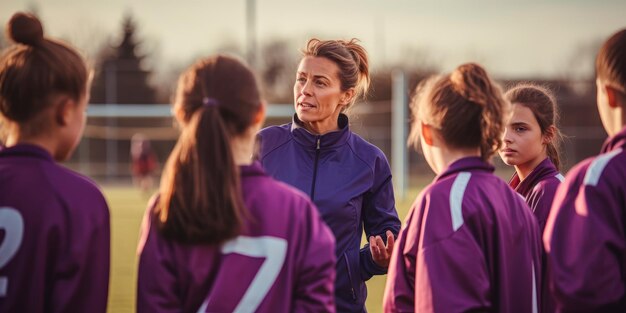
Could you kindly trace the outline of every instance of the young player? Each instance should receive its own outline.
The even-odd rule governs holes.
[[[335,283],[337,310],[341,312],[364,312],[367,293],[365,282],[375,275],[386,274],[394,239],[401,225],[396,212],[389,164],[383,152],[350,130],[348,115],[343,113],[369,88],[369,69],[366,51],[355,39],[350,41],[310,39],[304,51],[295,77],[294,90],[294,107],[296,112],[291,123],[280,126],[272,126],[260,131],[260,159],[264,167],[275,178],[296,187],[309,195],[319,209],[322,216],[333,232],[337,243],[337,279]],[[370,243],[361,248],[361,240],[364,231]]]
[[[513,106],[513,113],[507,124],[504,136],[504,146],[499,152],[501,158],[507,165],[514,166],[516,171],[509,182],[510,186],[521,195],[522,195],[537,219],[542,234],[558,186],[564,178],[558,171],[561,163],[558,145],[562,137],[557,127],[558,113],[555,99],[550,91],[540,86],[529,84],[520,84],[506,92],[505,97]],[[542,250],[542,297],[541,312],[546,313],[554,312],[555,308],[548,286],[546,257]]]
[[[133,183],[138,186],[144,195],[150,193],[153,185],[153,177],[154,172],[157,167],[157,162],[156,155],[152,149],[151,146],[150,140],[142,134],[139,133],[134,135],[131,140],[131,163],[132,161],[131,169],[133,177]]]
[[[8,23],[7,32],[16,45],[9,47],[0,60],[0,112],[8,135],[4,147],[0,151],[0,235],[0,312],[106,312],[108,290],[110,253],[109,212],[104,198],[97,186],[90,180],[56,163],[67,159],[78,144],[85,124],[85,112],[89,97],[90,73],[83,58],[70,45],[44,37],[42,25],[34,15],[16,12]]]
[[[174,109],[175,115],[182,127],[182,134],[167,162],[158,195],[148,208],[142,234],[138,279],[137,312],[334,312],[333,284],[335,272],[334,240],[330,231],[321,219],[315,207],[304,194],[270,178],[252,158],[256,134],[263,122],[265,111],[254,76],[248,68],[235,59],[223,56],[215,56],[199,61],[180,77]]]
[[[391,261],[384,298],[384,312],[537,312],[540,294],[540,241],[537,223],[524,201],[503,181],[493,174],[494,168],[488,161],[501,145],[501,137],[504,130],[504,119],[509,107],[499,88],[489,77],[483,68],[476,64],[464,64],[448,75],[432,78],[420,87],[412,105],[414,120],[410,141],[416,145],[419,138],[426,160],[438,177],[420,193],[406,220],[406,225],[400,233]]]
[[[556,300],[558,312],[626,312],[626,234],[626,153],[624,149],[626,143],[626,29],[623,29],[610,37],[603,45],[596,58],[597,105],[604,128],[610,136],[604,144],[600,155],[586,160],[572,168],[557,191],[544,234],[544,243],[548,256],[552,292]]]

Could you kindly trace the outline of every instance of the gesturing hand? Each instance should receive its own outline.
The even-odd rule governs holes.
[[[370,236],[369,240],[370,248],[373,259],[376,264],[382,267],[388,267],[391,256],[393,250],[394,242],[394,237],[391,231],[387,230],[386,234],[387,236],[387,245],[386,247],[381,237],[382,236]]]

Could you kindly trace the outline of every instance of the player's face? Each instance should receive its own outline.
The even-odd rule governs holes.
[[[294,104],[296,113],[299,119],[305,124],[305,128],[316,133],[322,134],[337,128],[337,120],[342,108],[349,103],[349,92],[341,91],[341,83],[339,77],[339,68],[335,63],[326,58],[306,56],[300,62],[296,75],[296,80],[294,86]]]
[[[546,147],[540,126],[531,109],[521,104],[513,104],[513,113],[506,126],[503,138],[504,143],[503,148],[499,151],[499,155],[506,164],[512,166],[527,166],[531,164],[536,165],[546,158]]]

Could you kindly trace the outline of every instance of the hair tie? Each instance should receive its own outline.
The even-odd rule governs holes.
[[[208,97],[204,97],[202,101],[203,105],[205,108],[217,106],[219,104],[217,100],[213,98]]]

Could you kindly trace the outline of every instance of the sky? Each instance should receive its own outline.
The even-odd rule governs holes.
[[[595,0],[507,1],[485,0],[326,0],[308,1],[286,0],[256,0],[256,34],[258,43],[276,38],[289,40],[295,50],[301,47],[310,36],[325,39],[358,37],[370,54],[372,68],[397,64],[435,64],[441,71],[449,71],[461,63],[472,61],[481,63],[495,76],[500,78],[561,77],[580,78],[593,72],[593,59],[599,44],[614,32],[626,26],[626,0]],[[105,38],[115,39],[121,32],[121,22],[125,14],[131,13],[139,26],[139,36],[143,41],[142,52],[151,56],[153,70],[158,74],[172,67],[189,65],[198,57],[212,53],[227,43],[239,46],[246,51],[246,0],[127,0],[0,0],[0,24],[4,25],[15,11],[35,8],[43,22],[47,35],[66,39],[88,53],[96,50]]]

